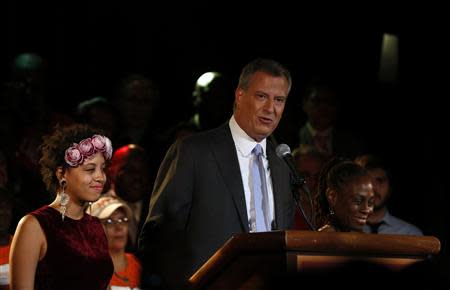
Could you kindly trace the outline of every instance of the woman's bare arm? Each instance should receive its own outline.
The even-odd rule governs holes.
[[[35,275],[38,261],[44,257],[46,250],[46,240],[42,229],[39,223],[35,217],[31,215],[27,215],[20,220],[13,238],[9,259],[10,269],[10,290],[33,290],[34,288]]]

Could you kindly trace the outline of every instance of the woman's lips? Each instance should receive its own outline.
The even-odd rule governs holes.
[[[355,217],[355,219],[358,223],[363,225],[366,224],[367,218],[368,217]]]

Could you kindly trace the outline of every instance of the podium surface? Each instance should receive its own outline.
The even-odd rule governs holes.
[[[354,261],[361,261],[382,266],[393,271],[400,270],[415,263],[436,255],[440,252],[440,242],[437,238],[429,236],[384,235],[378,234],[331,232],[294,231],[276,231],[261,233],[237,234],[230,238],[189,280],[189,288],[194,289],[263,289],[268,278],[277,276],[290,275],[297,273],[320,271],[341,266]]]

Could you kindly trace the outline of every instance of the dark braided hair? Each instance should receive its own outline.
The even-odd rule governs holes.
[[[319,227],[331,222],[332,222],[330,214],[330,206],[326,194],[327,188],[333,189],[338,193],[342,191],[344,186],[350,182],[361,177],[368,176],[367,170],[350,160],[340,157],[336,157],[329,160],[322,169],[319,177],[318,192],[316,199],[316,223]]]

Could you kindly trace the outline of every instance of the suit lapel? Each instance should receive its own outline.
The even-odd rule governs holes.
[[[274,205],[275,211],[274,225],[272,229],[274,230],[282,228],[285,228],[286,222],[284,219],[285,214],[284,211],[286,210],[283,206],[286,202],[284,193],[286,189],[285,183],[282,181],[286,179],[286,177],[282,175],[287,173],[282,170],[283,162],[276,154],[272,144],[267,138],[267,153],[269,164],[270,171],[273,190]]]
[[[212,140],[212,150],[217,161],[221,174],[230,194],[231,194],[241,222],[241,225],[245,232],[249,232],[247,212],[246,208],[245,197],[240,169],[235,146],[228,123],[228,122],[216,130],[215,129]]]

